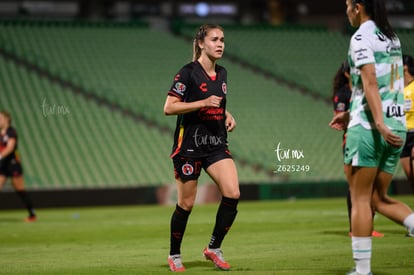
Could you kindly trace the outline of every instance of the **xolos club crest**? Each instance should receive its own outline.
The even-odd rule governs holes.
[[[190,164],[187,163],[183,165],[181,169],[182,169],[183,174],[187,176],[192,175],[194,172],[194,167]]]

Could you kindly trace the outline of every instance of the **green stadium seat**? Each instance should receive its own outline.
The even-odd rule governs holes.
[[[21,134],[21,148],[25,163],[26,175],[30,188],[100,188],[116,186],[153,185],[173,182],[172,164],[169,157],[176,118],[164,116],[162,110],[167,91],[174,75],[191,57],[191,42],[141,26],[105,26],[90,24],[0,24],[0,48],[62,79],[107,102],[103,105],[56,84],[7,60],[0,57],[0,79],[6,89],[0,107],[12,110],[15,124]],[[239,123],[235,132],[229,134],[230,148],[239,164],[240,182],[321,181],[344,179],[341,160],[341,133],[331,130],[327,125],[332,115],[331,107],[323,98],[330,98],[331,81],[335,71],[346,55],[348,37],[322,29],[281,28],[235,28],[226,28],[226,53],[281,78],[295,83],[320,96],[318,100],[295,89],[247,69],[225,58],[219,62],[228,69],[228,107]],[[273,174],[278,165],[275,150],[279,142],[288,149],[301,149],[304,153],[304,159],[287,161],[281,164],[309,165],[312,169],[306,173]],[[60,104],[70,107],[70,116],[53,115],[44,117],[41,104],[45,98],[49,104]],[[113,112],[111,103],[137,115],[135,120],[119,110]],[[403,34],[402,40],[409,40],[411,36]],[[188,28],[187,33],[193,35],[193,29]],[[305,43],[309,51],[303,51]]]

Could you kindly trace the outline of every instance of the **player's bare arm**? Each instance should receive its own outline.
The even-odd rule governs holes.
[[[16,143],[16,139],[14,138],[10,138],[6,146],[0,153],[0,159],[3,158],[7,157],[9,155],[14,151]]]
[[[213,95],[205,99],[192,102],[184,102],[178,97],[168,95],[164,107],[164,115],[176,115],[183,114],[191,112],[196,111],[202,108],[216,108],[220,107],[221,102],[223,98]]]

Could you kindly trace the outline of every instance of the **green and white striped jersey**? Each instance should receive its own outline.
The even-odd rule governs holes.
[[[404,109],[403,110],[404,100],[403,88],[404,89],[402,56],[400,40],[397,37],[391,40],[380,31],[372,20],[363,23],[351,38],[348,56],[349,63],[351,68],[352,90],[352,94],[350,110],[350,120],[348,128],[360,125],[366,129],[375,129],[373,118],[365,97],[360,71],[361,66],[368,64],[375,64],[377,82],[381,98],[385,124],[392,130],[401,131],[406,131]]]

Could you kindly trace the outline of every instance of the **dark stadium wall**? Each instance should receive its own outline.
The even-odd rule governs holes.
[[[166,186],[159,186],[128,188],[104,189],[57,190],[43,191],[30,191],[33,200],[36,208],[80,207],[89,206],[132,205],[173,205],[176,201],[176,194],[174,184]],[[308,183],[304,182],[277,184],[241,184],[241,201],[297,199],[341,197],[345,197],[347,186],[346,182],[338,181],[340,182],[318,182]],[[196,202],[198,204],[212,203],[220,200],[220,196],[217,191],[216,186],[211,184],[200,186]],[[0,192],[0,209],[22,209],[22,205],[15,192],[11,191]],[[405,180],[395,180],[392,185],[391,192],[394,195],[412,194],[414,190],[412,186]]]

